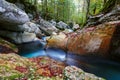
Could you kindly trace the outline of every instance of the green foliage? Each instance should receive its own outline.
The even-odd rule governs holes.
[[[98,1],[94,0],[90,0],[90,4],[89,11],[90,15],[95,15],[99,14],[101,10],[103,8],[103,4],[104,6],[103,0],[96,0]]]
[[[73,5],[72,1],[68,0],[46,0],[48,1],[45,0],[43,2],[42,0],[42,5],[43,5],[42,9],[41,13],[42,11],[42,17],[49,20],[51,18],[56,20],[57,21],[61,21],[59,20],[65,21],[69,21],[73,11],[71,11],[75,9],[73,9],[74,7],[74,3]]]
[[[17,1],[18,1],[26,6],[25,7],[26,12],[27,12],[31,13],[35,15],[35,14],[39,13],[42,17],[43,18],[47,20],[49,20],[53,19],[57,21],[63,21],[67,23],[72,22],[79,23],[77,24],[83,25],[85,24],[89,15],[96,15],[100,13],[101,13],[101,10],[102,12],[104,7],[104,11],[110,6],[109,4],[114,3],[116,2],[114,1],[119,1],[120,2],[119,0],[92,0],[6,0],[14,3]],[[108,6],[106,5],[107,6],[104,5],[107,4],[109,5]]]

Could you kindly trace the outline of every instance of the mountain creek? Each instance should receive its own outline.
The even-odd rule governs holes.
[[[101,0],[97,1],[93,0],[0,0],[0,80],[120,80],[120,0]],[[98,10],[98,6],[100,7]]]
[[[77,55],[70,53],[68,53],[60,49],[52,48],[44,49],[45,42],[44,44],[44,42],[36,41],[34,42],[32,42],[24,44],[18,45],[19,51],[19,55],[21,55],[21,56],[29,58],[41,56],[48,56],[56,60],[59,60],[63,62],[68,65],[73,65],[78,67],[82,69],[87,72],[92,73],[98,76],[105,78],[107,80],[118,80],[120,79],[119,75],[120,77],[120,62],[118,62],[108,59],[104,59],[106,58],[95,56],[97,57],[93,56],[83,56]]]

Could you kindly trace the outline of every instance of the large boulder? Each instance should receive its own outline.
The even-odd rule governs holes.
[[[0,53],[13,53],[11,52],[17,53],[18,52],[18,48],[13,44],[1,38],[0,39]]]
[[[58,30],[56,27],[49,22],[42,19],[39,21],[39,27],[42,31],[42,32],[46,34],[44,35],[50,35],[54,32],[57,32]]]
[[[39,37],[43,36],[42,35],[41,31],[36,24],[35,24],[31,22],[26,22],[25,24],[21,25],[4,25],[6,26],[3,25],[2,24],[0,29],[9,30],[9,31],[18,32],[22,32],[26,31],[24,32],[34,33]]]
[[[19,33],[17,32],[3,31],[4,30],[1,31],[0,29],[0,36],[9,38],[10,39],[13,41],[15,41],[13,42],[18,44],[23,43],[30,42],[35,40],[36,36],[34,33],[22,32],[24,33],[20,32]]]
[[[67,24],[62,21],[61,21],[57,23],[56,26],[57,28],[61,30],[68,29],[70,28]]]
[[[81,55],[98,55],[105,56],[109,55],[108,53],[110,49],[110,45],[112,40],[113,35],[116,29],[116,24],[117,26],[120,22],[108,22],[110,23],[105,23],[97,26],[95,27],[85,28],[81,30],[78,31],[80,32],[76,32],[65,34],[52,35],[51,37],[47,39],[47,46],[50,47],[54,47],[63,49],[68,51],[74,53]]]
[[[29,17],[28,16],[25,12],[20,9],[15,5],[4,0],[0,0],[0,23],[5,24],[23,24],[29,21]]]

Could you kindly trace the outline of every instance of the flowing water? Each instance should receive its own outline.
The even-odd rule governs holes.
[[[33,42],[24,44],[18,45],[19,51],[19,55],[30,58],[33,57],[44,56],[48,56],[54,59],[62,61],[68,65],[74,65],[81,68],[85,71],[92,73],[93,73],[98,76],[102,77],[108,80],[120,80],[120,63],[118,62],[113,61],[98,57],[89,56],[85,56],[75,55],[71,53],[66,53],[65,51],[58,49],[53,48],[45,49],[44,48],[44,43],[43,43],[39,41],[37,41]]]

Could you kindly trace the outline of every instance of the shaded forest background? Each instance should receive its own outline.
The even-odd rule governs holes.
[[[40,15],[43,19],[48,20],[52,20],[52,19],[56,21],[63,21],[67,23],[72,23],[70,22],[80,24],[81,26],[85,26],[83,25],[87,24],[87,21],[90,16],[94,16],[98,15],[103,14],[103,15],[109,12],[113,9],[120,4],[120,0],[6,0],[12,3],[20,3],[24,5],[24,8],[23,8],[26,12],[31,14],[34,15],[35,18],[38,18]]]

